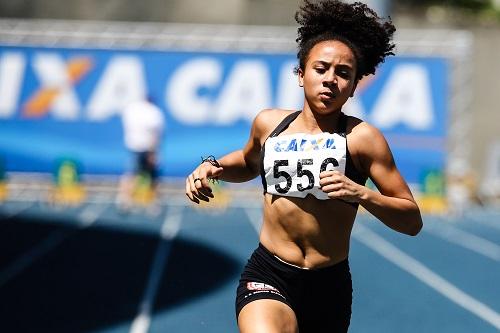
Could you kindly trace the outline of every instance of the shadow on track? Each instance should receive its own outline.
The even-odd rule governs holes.
[[[131,322],[136,315],[147,283],[153,258],[159,241],[156,237],[94,227],[82,230],[74,229],[65,224],[53,224],[48,220],[37,220],[19,217],[8,219],[0,217],[0,274],[21,256],[29,252],[55,233],[62,234],[63,240],[0,287],[0,310],[2,321],[2,330],[8,332],[86,332]],[[172,245],[159,288],[154,308],[156,312],[164,311],[193,299],[221,286],[238,274],[241,264],[227,254],[218,251],[204,244],[181,238],[177,238]]]

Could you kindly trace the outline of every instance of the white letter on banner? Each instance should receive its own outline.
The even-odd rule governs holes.
[[[12,116],[17,108],[19,95],[26,62],[24,55],[20,53],[6,52],[0,59],[0,118],[6,118]]]
[[[88,118],[92,120],[104,120],[116,114],[120,114],[126,105],[134,101],[144,98],[146,93],[146,86],[142,61],[134,56],[118,56],[111,59],[99,82],[96,87],[88,105]]]
[[[218,61],[212,58],[200,58],[186,62],[175,71],[166,87],[166,105],[168,105],[171,112],[174,117],[181,122],[188,124],[201,124],[209,122],[212,115],[212,104],[208,96],[203,97],[198,94],[201,87],[211,88],[220,83],[222,75],[222,66]]]
[[[424,66],[413,64],[404,64],[395,67],[375,105],[371,117],[373,124],[381,129],[386,129],[391,128],[401,123],[413,129],[420,130],[425,130],[432,127],[434,119],[432,104],[432,100],[431,87],[427,71]]]
[[[69,75],[66,62],[59,55],[46,53],[42,53],[35,56],[33,62],[34,71],[36,72],[41,84],[41,89],[53,89],[57,91],[57,95],[51,104],[50,108],[52,113],[58,118],[68,120],[77,118],[80,108],[80,104],[74,90],[73,84]]]
[[[294,74],[294,69],[297,64],[296,60],[285,63],[281,68],[278,86],[277,99],[276,107],[286,109],[298,110],[302,109],[304,98],[304,94],[303,90],[299,85],[298,76]]]
[[[360,98],[356,97],[356,95],[348,99],[348,100],[344,105],[342,108],[342,112],[343,112],[348,115],[356,117],[360,119],[365,120],[366,119],[365,110],[363,105],[361,102]]]
[[[268,70],[265,64],[261,61],[239,61],[235,66],[224,86],[223,90],[219,97],[215,107],[215,121],[219,124],[230,124],[242,118],[251,122],[260,110],[271,106],[271,95],[270,78]]]

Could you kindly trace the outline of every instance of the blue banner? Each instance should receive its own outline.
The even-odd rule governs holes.
[[[58,160],[67,157],[80,162],[84,174],[121,174],[130,157],[124,146],[120,114],[127,104],[146,94],[150,94],[165,114],[166,124],[160,158],[163,176],[185,176],[200,160],[200,156],[212,155],[219,156],[242,147],[248,139],[251,122],[257,113],[264,108],[276,107],[298,109],[302,108],[303,94],[292,71],[297,62],[294,54],[210,53],[197,52],[106,50],[16,47],[0,47],[0,155],[5,161],[6,171],[52,172]],[[443,170],[446,156],[445,150],[448,70],[444,58],[392,57],[381,66],[376,76],[367,78],[360,83],[355,96],[344,109],[346,113],[358,116],[382,130],[390,144],[399,167],[409,182],[419,183],[426,170]]]

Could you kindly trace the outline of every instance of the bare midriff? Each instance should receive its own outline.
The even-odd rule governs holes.
[[[356,214],[356,207],[338,200],[319,200],[310,194],[304,198],[277,196],[266,193],[264,200],[264,209],[263,224],[260,235],[260,242],[271,252],[282,260],[300,267],[312,269],[330,266],[342,261],[348,257],[350,236]]]

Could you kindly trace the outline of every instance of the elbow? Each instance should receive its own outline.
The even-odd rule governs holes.
[[[407,233],[410,236],[415,236],[419,234],[423,227],[423,223],[421,219],[418,222],[413,224],[409,229]]]
[[[423,223],[421,215],[419,210],[418,207],[417,207],[413,217],[410,224],[409,225],[409,229],[407,234],[411,236],[415,236],[419,234],[423,227]]]
[[[406,218],[404,218],[405,221],[404,226],[401,231],[403,233],[409,236],[415,236],[419,234],[425,224],[422,221],[422,214],[421,216],[420,211],[416,205],[410,209],[406,212]]]
[[[410,216],[408,216],[408,220],[407,227],[404,233],[410,236],[415,236],[419,234],[423,227],[423,223],[421,215],[418,206],[414,205],[416,206],[414,208],[410,210]]]

